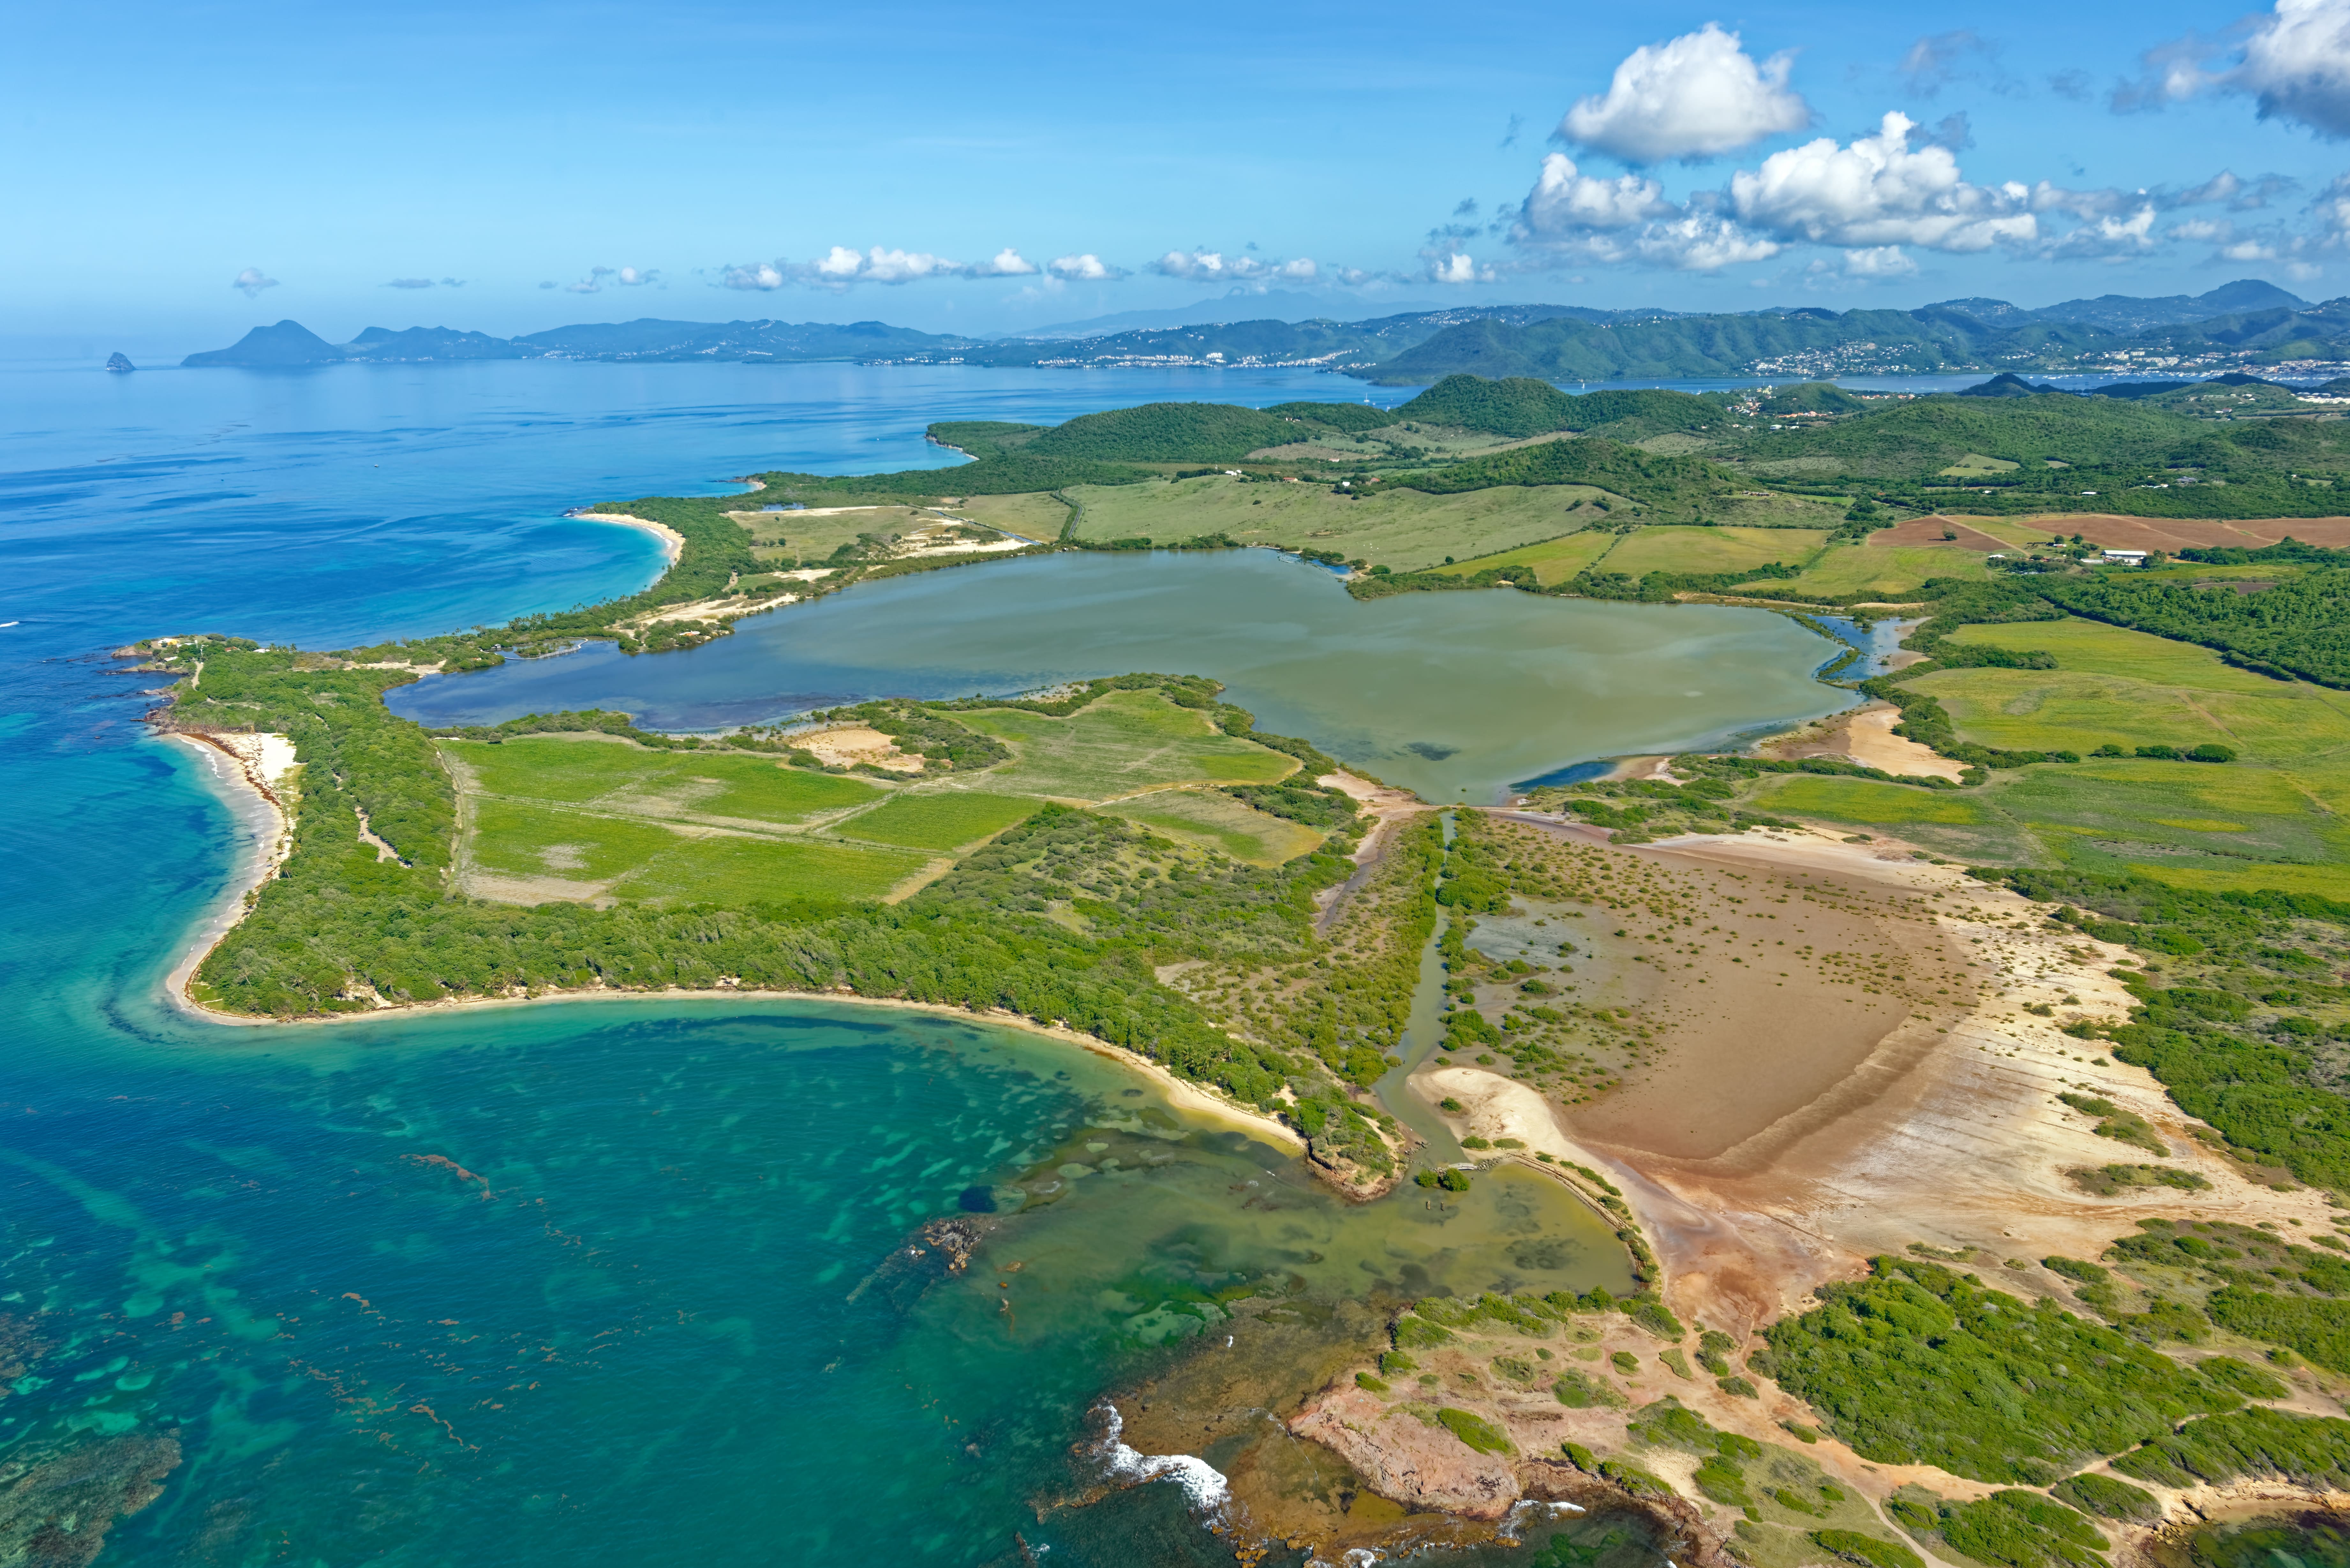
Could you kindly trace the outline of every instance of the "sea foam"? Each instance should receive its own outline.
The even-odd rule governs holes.
[[[1228,1478],[1200,1458],[1187,1454],[1144,1455],[1122,1440],[1123,1418],[1114,1405],[1105,1400],[1097,1408],[1103,1416],[1104,1432],[1093,1451],[1104,1466],[1107,1478],[1117,1484],[1128,1486],[1160,1480],[1173,1480],[1184,1490],[1194,1511],[1214,1519],[1221,1516],[1232,1500]]]

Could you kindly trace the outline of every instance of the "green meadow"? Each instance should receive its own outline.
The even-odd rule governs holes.
[[[496,877],[599,884],[605,896],[627,901],[739,904],[817,899],[863,901],[878,899],[924,867],[924,855],[767,836],[697,829],[658,821],[501,800],[475,801],[468,848],[473,867]]]
[[[1065,719],[1011,708],[957,712],[958,721],[1014,745],[1016,755],[986,774],[991,787],[1008,793],[1090,804],[1180,784],[1268,784],[1284,778],[1298,767],[1293,758],[1222,732],[1202,711],[1177,707],[1151,691],[1112,691]]]
[[[1568,580],[1601,561],[1623,538],[1611,531],[1592,529],[1496,554],[1431,568],[1435,575],[1467,576],[1486,570],[1523,566],[1534,567],[1538,583],[1548,587]]]
[[[1895,599],[1916,592],[1924,582],[1936,577],[1983,580],[1990,575],[1980,553],[1952,545],[1881,545],[1865,544],[1835,546],[1807,566],[1802,576],[1785,586],[1806,595],[1838,597],[1865,595],[1877,599]]]
[[[1908,684],[1943,703],[1963,741],[2013,750],[2074,750],[2084,761],[1996,771],[1986,787],[1956,794],[1804,774],[1765,779],[1755,794],[1758,806],[1839,825],[1884,828],[1953,857],[2137,874],[2205,890],[2268,888],[2350,897],[2350,694],[2234,668],[2209,649],[2094,622],[2069,620],[1961,627],[1951,641],[2054,655],[2056,670],[1965,669],[1938,670]],[[2220,765],[2136,757],[2138,746],[2207,744],[2227,745],[2238,760]],[[2104,745],[2134,754],[2095,757]]]
[[[844,837],[905,847],[945,851],[962,848],[989,837],[1035,813],[1040,804],[1037,799],[953,789],[910,789],[899,791],[880,805],[835,825],[835,831]]]
[[[654,751],[615,737],[552,734],[517,737],[499,742],[445,741],[444,755],[471,776],[475,794],[600,807],[629,814],[682,819],[733,819],[777,824],[794,824],[874,802],[884,791],[861,780],[791,769],[765,757]]]
[[[1610,553],[1603,569],[1638,577],[1654,571],[1686,574],[1733,573],[1773,562],[1798,566],[1819,550],[1827,535],[1812,529],[1676,525],[1641,528]]]

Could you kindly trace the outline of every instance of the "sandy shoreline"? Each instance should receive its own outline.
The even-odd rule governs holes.
[[[618,524],[651,535],[660,543],[664,559],[664,570],[675,565],[681,554],[684,540],[682,535],[670,526],[654,521],[624,514],[588,512],[572,514],[578,520]]]
[[[246,760],[209,734],[167,732],[161,738],[193,752],[205,777],[242,830],[234,867],[225,888],[204,916],[181,958],[165,977],[166,993],[185,1009],[199,1007],[185,992],[197,967],[244,917],[250,897],[274,874],[291,850],[292,826],[281,802]]]

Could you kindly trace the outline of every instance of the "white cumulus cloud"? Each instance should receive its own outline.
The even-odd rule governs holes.
[[[1738,150],[1770,136],[1801,130],[1810,125],[1813,114],[1804,100],[1786,85],[1794,57],[1785,51],[1759,63],[1742,50],[1739,36],[1709,22],[1700,31],[1638,48],[1617,67],[1607,93],[1584,98],[1569,109],[1559,126],[1559,136],[1575,144],[1639,165],[1672,160],[1696,161]]]
[[[1151,270],[1162,275],[1184,280],[1211,282],[1310,281],[1317,276],[1321,268],[1313,259],[1302,257],[1271,263],[1244,254],[1229,255],[1201,249],[1190,252],[1170,251],[1151,264]]]
[[[1731,180],[1730,201],[1741,223],[1781,239],[1855,247],[1907,244],[1950,252],[1978,252],[1997,244],[2030,243],[2039,234],[2027,188],[2012,182],[1994,188],[1968,183],[1950,150],[1940,146],[1908,147],[1914,122],[1898,111],[1887,113],[1877,134],[1842,146],[1826,137],[1771,155],[1756,170],[1738,171]]]
[[[1065,255],[1053,259],[1047,268],[1054,276],[1069,281],[1113,281],[1128,275],[1126,270],[1103,262],[1099,256],[1089,252]]]
[[[1843,270],[1849,276],[1876,279],[1903,276],[1918,271],[1917,264],[1898,246],[1877,246],[1850,250],[1843,257]]]
[[[1752,234],[1721,213],[1719,195],[1701,192],[1685,205],[1671,202],[1655,180],[1629,174],[1613,180],[1585,174],[1564,154],[1552,153],[1544,158],[1542,171],[1510,227],[1509,239],[1535,265],[1583,262],[1631,263],[1690,271],[1711,271],[1732,264],[1767,259],[1782,247],[1766,236]]]
[[[981,278],[1033,275],[1042,270],[1014,247],[1005,247],[985,261],[964,263],[930,253],[875,245],[863,250],[835,244],[820,256],[805,262],[780,258],[772,262],[727,265],[718,270],[716,280],[721,286],[742,290],[773,291],[793,283],[837,290],[865,283],[898,286],[937,277]]]
[[[2242,60],[2225,85],[2253,95],[2261,116],[2304,124],[2331,139],[2350,138],[2350,0],[2279,0],[2274,13],[2246,42]]]
[[[1557,233],[1584,230],[1614,230],[1632,227],[1676,211],[1655,180],[1629,173],[1612,180],[1586,174],[1563,152],[1545,156],[1538,180],[1521,211],[1521,221],[1536,232]]]
[[[619,285],[630,286],[640,286],[657,283],[660,277],[659,269],[624,266],[613,270],[611,275]]]
[[[2158,45],[2142,54],[2139,77],[2117,83],[2110,99],[2116,112],[2155,109],[2212,91],[2246,94],[2254,99],[2260,117],[2304,125],[2329,140],[2350,139],[2350,0],[2277,0],[2273,11],[2250,19],[2239,32],[2243,40],[2231,63],[2222,42],[2192,35]]]
[[[242,270],[233,281],[231,286],[244,293],[249,299],[257,297],[263,290],[278,286],[278,280],[266,276],[258,267],[248,267]]]

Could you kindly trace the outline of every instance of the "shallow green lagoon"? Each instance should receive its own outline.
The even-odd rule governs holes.
[[[1851,701],[1811,674],[1843,649],[1775,613],[1716,606],[1647,606],[1539,597],[1507,590],[1402,595],[1360,603],[1326,570],[1265,549],[1198,553],[1064,554],[898,577],[741,622],[734,636],[693,651],[630,659],[599,644],[562,659],[517,662],[478,674],[431,679],[391,694],[394,710],[432,723],[480,722],[567,708],[621,708],[655,729],[764,722],[820,705],[879,695],[937,697],[1017,691],[1072,679],[1140,670],[1202,674],[1222,680],[1267,731],[1306,737],[1333,755],[1434,800],[1489,801],[1514,784],[1595,757],[1688,749],[1825,714]]]

